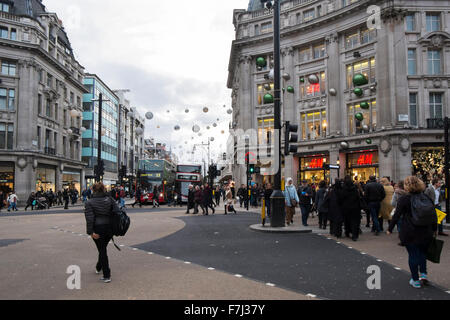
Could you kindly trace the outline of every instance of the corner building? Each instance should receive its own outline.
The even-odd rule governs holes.
[[[299,183],[302,178],[315,183],[348,175],[365,182],[372,173],[379,177],[387,176],[396,182],[414,173],[425,179],[442,172],[444,143],[443,134],[443,118],[450,113],[450,13],[448,0],[437,1],[303,0],[286,0],[281,2],[281,53],[282,95],[281,119],[299,125],[299,140],[297,154],[282,158],[283,178],[291,177]],[[273,62],[273,11],[263,8],[260,1],[250,1],[248,10],[235,10],[233,15],[236,37],[232,44],[229,67],[228,88],[232,90],[233,119],[232,129],[257,129],[259,143],[274,127],[273,101],[264,98],[266,94],[273,94],[273,81],[267,77]],[[382,14],[377,28],[370,28],[368,8],[372,5],[378,5]],[[233,166],[233,176],[237,183],[246,183],[245,167]],[[273,181],[273,177],[254,175],[253,180],[260,183]],[[366,81],[355,86],[354,77],[363,74]],[[324,164],[340,165],[340,169],[324,170]],[[263,57],[267,66],[257,66],[256,60]]]
[[[84,69],[76,60],[69,40],[61,22],[55,13],[49,13],[40,0],[0,0],[0,184],[0,189],[4,192],[16,191],[20,205],[25,203],[30,193],[39,190],[61,190],[66,187],[81,190],[84,177],[84,164],[81,160],[82,97],[86,90],[83,85]]]

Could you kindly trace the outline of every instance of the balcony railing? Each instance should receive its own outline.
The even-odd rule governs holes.
[[[45,149],[44,147],[44,152],[46,155],[50,155],[54,156],[56,155],[56,151],[55,149],[46,147]]]
[[[427,119],[427,128],[430,129],[444,129],[444,119],[440,118],[435,118],[433,119]]]

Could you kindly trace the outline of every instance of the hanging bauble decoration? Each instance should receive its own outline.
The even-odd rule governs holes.
[[[160,129],[160,126],[158,124],[157,129]]]
[[[175,131],[179,131],[181,129],[179,125],[176,125],[174,128]]]
[[[267,66],[267,62],[265,58],[263,57],[258,57],[256,60],[256,65],[261,68],[263,68]]]
[[[199,138],[201,135],[202,137],[202,133],[198,133]]]
[[[359,97],[363,96],[364,95],[364,91],[360,88],[355,88],[354,90],[354,94]]]
[[[218,123],[220,120],[220,118],[217,118]]]
[[[290,93],[294,93],[295,92],[294,87],[290,86],[287,87],[287,92]]]
[[[353,78],[353,82],[355,86],[360,86],[368,84],[368,79],[365,75],[361,74],[355,74]]]
[[[357,113],[356,115],[355,113],[355,118],[359,121],[363,121],[364,119],[364,115],[361,113]]]
[[[268,76],[269,78],[269,79],[273,80],[274,78],[274,69],[271,69]]]
[[[210,126],[207,126],[206,129],[209,130],[210,130]]]
[[[305,78],[304,77],[300,77],[300,82],[303,83],[305,82]]]
[[[348,149],[349,147],[349,146],[348,142],[343,141],[340,145],[342,149]]]
[[[213,127],[217,127],[217,124],[215,123],[214,122]]]
[[[228,111],[227,109],[227,113],[231,115],[233,112],[232,108],[231,110],[230,108]]]
[[[360,105],[361,108],[366,110],[370,108],[370,104],[367,102],[361,102]]]
[[[274,102],[274,98],[273,95],[269,94],[265,94],[267,95],[264,95],[264,104],[274,103],[272,102]]]
[[[317,75],[313,74],[309,76],[308,79],[309,83],[312,84],[317,84],[319,83],[319,79]]]
[[[289,81],[290,80],[290,76],[289,73],[285,72],[284,72],[282,76],[285,81]]]
[[[189,109],[185,109],[185,113],[189,113],[191,111]]]
[[[200,132],[201,128],[200,130],[200,126],[196,125],[194,125],[192,129],[193,132],[196,133]]]
[[[142,135],[144,132],[145,131],[141,128],[137,128],[136,130],[136,134],[138,135]]]
[[[336,96],[337,94],[337,90],[333,88],[332,87],[329,91],[330,95],[332,96]]]
[[[363,131],[368,132],[369,132],[370,129],[368,125],[364,124],[362,127]]]
[[[269,84],[264,84],[264,88],[266,91],[270,91],[271,89],[271,85]]]
[[[188,144],[187,140],[186,142],[185,140],[185,144]]]
[[[71,129],[68,129],[67,132],[67,134],[71,135],[73,132]],[[103,134],[103,130],[104,130],[103,128],[102,132]]]
[[[152,120],[154,116],[152,112],[147,112],[145,115],[146,119],[151,120]]]
[[[372,139],[366,139],[366,143],[370,145],[371,143],[372,145]]]
[[[210,112],[209,111],[209,110],[206,106],[204,109],[203,107],[203,112],[206,113]]]
[[[165,111],[168,113],[170,113],[170,110]]]
[[[225,134],[225,131],[223,130],[222,129],[221,134]]]
[[[215,139],[216,138],[212,137],[210,139],[211,142],[215,141]]]

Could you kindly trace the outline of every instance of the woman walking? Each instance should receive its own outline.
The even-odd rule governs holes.
[[[330,234],[335,236],[340,239],[342,235],[342,224],[344,220],[343,214],[338,200],[338,195],[342,188],[342,182],[340,179],[336,179],[334,185],[330,189],[325,198],[324,202],[328,209],[328,217],[330,221]]]
[[[402,226],[400,230],[400,235],[401,243],[405,245],[409,258],[409,264],[411,275],[410,285],[416,288],[421,288],[422,285],[421,280],[424,284],[428,282],[426,255],[427,250],[437,230],[437,217],[435,223],[423,226],[414,225],[412,221],[412,207],[411,203],[414,196],[423,193],[425,189],[425,185],[423,181],[413,175],[404,179],[404,187],[407,194],[400,197],[398,200],[394,215],[390,223],[387,234],[390,235],[398,221],[402,218]]]
[[[237,213],[234,208],[234,202],[233,193],[230,187],[228,186],[226,189],[225,196],[226,200],[225,201],[225,215],[227,215],[229,210],[230,211],[234,213],[237,214]]]
[[[284,193],[285,197],[286,215],[286,223],[289,227],[293,219],[293,217],[295,213],[295,208],[298,204],[299,203],[299,199],[296,188],[293,184],[293,179],[288,177]]]
[[[387,220],[390,224],[391,217],[391,213],[394,208],[391,204],[393,195],[394,195],[394,189],[391,184],[387,178],[382,178],[380,182],[383,186],[386,195],[384,199],[382,200],[379,215],[379,222],[381,230],[381,231],[385,230],[383,228],[383,221]]]
[[[116,202],[109,196],[103,183],[99,182],[93,186],[94,195],[91,200],[87,201],[85,204],[85,215],[87,227],[87,234],[91,236],[97,246],[98,252],[98,260],[96,266],[96,273],[103,271],[103,276],[100,280],[106,283],[111,282],[111,271],[109,266],[109,262],[107,254],[107,246],[113,236],[110,222],[111,214],[119,214],[120,210]]]

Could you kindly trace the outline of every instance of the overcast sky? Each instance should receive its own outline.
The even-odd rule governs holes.
[[[231,107],[231,92],[226,86],[231,43],[234,38],[233,9],[247,9],[248,0],[202,0],[188,1],[176,0],[170,1],[140,0],[74,0],[70,1],[52,0],[43,0],[48,11],[57,13],[58,17],[62,20],[72,45],[76,59],[90,73],[95,73],[112,89],[131,89],[127,96],[132,106],[136,107],[142,116],[149,111],[154,112],[154,119],[146,122],[146,138],[155,135],[157,139],[177,149],[178,154],[183,151],[182,159],[198,161],[202,159],[202,149],[198,148],[194,158],[190,155],[186,157],[188,151],[192,151],[194,143],[206,143],[209,137],[215,137],[212,147],[212,154],[217,155],[225,150],[229,122],[232,117],[226,113]],[[201,137],[193,133],[192,128],[195,123],[201,127]],[[173,130],[176,125],[182,128],[178,131]],[[209,109],[208,113],[203,112],[204,106]],[[213,123],[217,123],[218,127],[213,127]],[[212,127],[207,131],[206,126]]]

